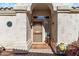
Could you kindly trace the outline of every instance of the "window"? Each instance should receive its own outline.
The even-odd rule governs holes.
[[[37,16],[37,19],[40,20],[42,19],[43,20],[46,18],[43,16]]]
[[[38,20],[42,20],[49,19],[49,16],[34,16],[33,18],[37,19]]]

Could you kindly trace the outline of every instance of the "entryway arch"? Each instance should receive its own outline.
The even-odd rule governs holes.
[[[54,11],[53,11],[53,5],[51,3],[33,3],[31,7],[32,17],[31,17],[31,20],[33,24],[32,24],[32,30],[34,28],[34,30],[33,30],[33,40],[35,39],[38,40],[39,38],[42,39],[42,42],[41,43],[44,43],[46,39],[46,35],[48,37],[49,35],[50,39],[48,40],[48,42],[51,45],[51,43],[52,41],[51,40],[57,40],[54,38],[54,35],[56,35],[56,32],[54,33],[54,31],[56,29],[56,21],[55,22],[53,18],[54,18]],[[34,25],[37,25],[36,28],[37,31],[36,32],[38,33],[38,35],[36,33],[34,37],[34,31],[35,31],[35,28]],[[39,44],[39,42],[35,42],[36,44]],[[42,27],[41,26],[37,26],[41,24],[42,25]],[[40,31],[39,27],[42,28]],[[49,40],[51,41],[50,43]],[[40,39],[39,41],[41,41]],[[33,43],[34,43],[34,40]],[[39,23],[41,23],[39,24]],[[39,34],[41,34],[39,35]],[[38,38],[38,37],[40,37]],[[37,24],[36,24],[37,23]],[[38,24],[38,25],[37,24]],[[54,26],[55,25],[55,26]],[[37,30],[38,29],[38,30]],[[41,33],[40,33],[41,32]],[[53,32],[53,33],[52,33]],[[41,37],[42,37],[42,38]],[[35,47],[36,47],[36,46]]]

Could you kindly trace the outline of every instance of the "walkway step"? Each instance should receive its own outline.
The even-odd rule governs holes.
[[[52,49],[30,49],[28,55],[31,56],[53,56],[54,55],[52,51],[50,50]]]
[[[35,49],[49,49],[51,48],[47,45],[49,44],[32,44],[32,48]]]

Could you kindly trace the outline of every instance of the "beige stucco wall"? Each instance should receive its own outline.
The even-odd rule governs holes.
[[[71,14],[65,13],[58,13],[58,44],[61,42],[63,42],[67,45],[73,42],[74,41],[78,40],[78,36],[79,28],[79,14],[77,13],[78,14],[74,13],[69,13]]]
[[[22,50],[27,50],[30,46],[27,46],[32,44],[29,44],[29,40],[31,35],[29,33],[30,36],[27,38],[27,36],[28,34],[27,34],[27,30],[29,30],[29,29],[27,29],[27,24],[30,24],[28,23],[29,22],[26,13],[16,13],[16,16],[0,16],[0,46],[4,46],[5,48],[11,48],[11,49],[22,49]],[[12,27],[7,27],[6,23],[9,21],[11,21],[12,22]],[[28,39],[28,40],[27,39]]]
[[[51,38],[53,41],[54,39],[56,43],[57,39],[57,12],[55,10],[52,15],[51,13],[52,18],[51,16],[51,23],[50,21],[51,25]]]
[[[29,50],[31,48],[32,42],[33,37],[31,36],[33,35],[32,32],[32,31],[29,18],[28,17],[26,13],[26,40],[27,50]]]

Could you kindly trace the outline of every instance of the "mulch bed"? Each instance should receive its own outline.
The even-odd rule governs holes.
[[[67,56],[79,56],[79,40],[77,41],[76,41],[68,45],[66,50],[65,53]]]

